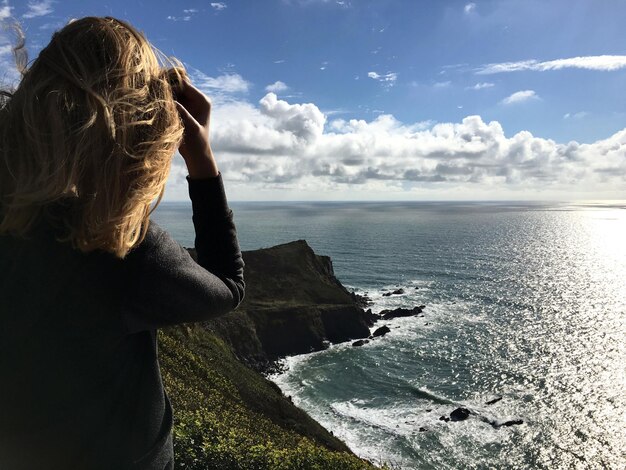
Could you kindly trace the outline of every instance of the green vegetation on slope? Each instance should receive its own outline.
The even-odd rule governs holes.
[[[177,469],[273,469],[286,470],[309,469],[376,469],[371,464],[354,456],[341,441],[335,438],[303,411],[291,404],[275,385],[239,362],[224,343],[201,325],[168,328],[159,332],[160,361],[164,383],[174,409],[174,444]]]

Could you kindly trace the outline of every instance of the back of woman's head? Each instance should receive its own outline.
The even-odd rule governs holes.
[[[167,73],[152,47],[140,33],[125,22],[111,18],[89,17],[73,21],[57,32],[23,76],[16,90],[3,102],[0,111],[0,232],[24,237],[40,222],[52,227],[60,241],[70,241],[75,248],[85,252],[101,249],[122,257],[145,237],[152,202],[162,196],[172,157],[182,137],[183,129],[174,103],[171,84],[172,73]],[[184,71],[181,67],[173,75],[173,80],[183,80]]]

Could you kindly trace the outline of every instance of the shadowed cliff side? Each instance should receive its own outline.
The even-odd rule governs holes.
[[[367,313],[360,307],[357,299],[344,288],[334,275],[332,263],[329,257],[316,255],[306,241],[300,240],[270,248],[244,252],[246,286],[246,296],[239,308],[232,314],[206,323],[206,327],[213,331],[229,345],[240,360],[258,371],[267,371],[278,358],[324,349],[329,341],[333,343],[368,337],[372,323]]]

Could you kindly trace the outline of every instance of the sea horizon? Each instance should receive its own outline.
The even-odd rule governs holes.
[[[490,199],[434,199],[406,200],[402,199],[394,200],[375,199],[371,200],[351,200],[347,199],[343,200],[339,199],[335,200],[312,199],[290,200],[247,200],[229,199],[229,203],[250,203],[254,204],[269,203],[297,203],[301,202],[306,203],[316,202],[323,203],[423,203],[435,203],[439,202],[444,203],[506,203],[553,204],[570,203],[574,204],[583,203],[613,203],[618,202],[626,205],[626,199],[565,199],[561,200],[553,199]],[[167,200],[160,201],[160,204],[184,203],[190,203],[190,199]]]

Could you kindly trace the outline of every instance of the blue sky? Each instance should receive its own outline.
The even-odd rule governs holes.
[[[589,199],[622,198],[626,183],[626,10],[625,1],[540,1],[264,0],[159,2],[155,1],[17,1],[5,1],[0,4],[0,19],[18,18],[25,30],[31,58],[70,17],[111,15],[132,22],[159,49],[184,61],[194,80],[214,100],[213,144],[232,199]],[[179,157],[173,166],[166,199],[185,198],[184,169]],[[0,42],[0,64],[8,70],[7,42]]]

